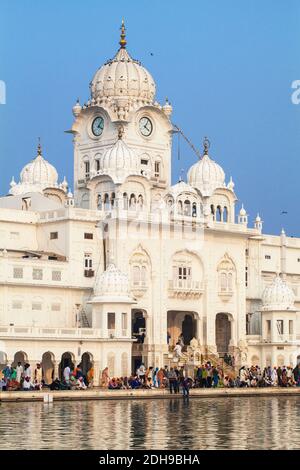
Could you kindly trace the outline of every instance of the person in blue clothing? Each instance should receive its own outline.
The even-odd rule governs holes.
[[[182,382],[182,386],[183,396],[185,397],[189,397],[189,391],[192,386],[193,382],[191,378],[189,377],[185,377]]]

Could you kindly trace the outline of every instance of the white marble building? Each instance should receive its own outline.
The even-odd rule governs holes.
[[[196,337],[202,357],[216,357],[227,352],[235,355],[237,364],[245,363],[266,365],[295,364],[300,355],[300,239],[290,238],[283,232],[278,236],[263,234],[261,217],[257,216],[252,228],[244,207],[236,214],[236,196],[232,179],[226,182],[224,171],[211,157],[209,141],[205,138],[203,154],[188,171],[186,182],[171,183],[171,162],[173,126],[171,121],[172,107],[168,100],[163,106],[155,100],[155,82],[147,70],[128,54],[123,24],[119,49],[115,56],[98,69],[90,83],[90,99],[83,107],[77,102],[73,108],[74,120],[71,130],[74,144],[74,195],[70,192],[65,178],[60,184],[56,169],[44,158],[40,144],[35,158],[22,169],[19,182],[11,181],[9,194],[0,199],[0,363],[21,361],[42,362],[47,382],[70,360],[74,365],[82,361],[85,369],[93,361],[97,381],[101,370],[108,365],[111,375],[128,375],[139,362],[160,366],[172,361],[172,348],[182,332],[186,346]],[[144,343],[135,340],[144,336]]]

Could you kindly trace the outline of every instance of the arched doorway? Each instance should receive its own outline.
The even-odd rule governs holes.
[[[216,330],[216,342],[217,350],[220,356],[224,355],[224,354],[229,352],[229,344],[231,337],[231,323],[228,318],[228,314],[224,313],[218,313],[216,316],[216,322],[215,326]]]
[[[61,357],[61,361],[59,365],[59,376],[62,380],[63,378],[63,372],[65,368],[65,367],[69,366],[72,371],[74,368],[75,361],[74,356],[71,352],[64,352]]]
[[[7,364],[7,356],[5,352],[1,351],[0,352],[0,370],[2,370]]]
[[[171,350],[175,345],[177,341],[182,339],[185,346],[189,345],[192,338],[197,338],[197,321],[199,321],[198,313],[193,312],[169,311],[167,313],[167,332],[166,339]]]
[[[48,351],[49,352],[44,353],[42,357],[42,360],[41,365],[42,363],[43,378],[46,384],[50,385],[55,378],[54,375],[54,363],[55,359],[54,354]]]
[[[195,321],[192,315],[190,314],[186,314],[183,321],[182,322],[182,333],[183,337],[184,345],[189,345],[192,338],[196,336],[196,328]]]
[[[21,362],[21,364],[24,368],[24,364],[28,362],[28,357],[26,353],[22,351],[19,351],[15,353],[14,357],[14,361],[12,362],[12,366],[15,367],[17,366],[18,362]]]
[[[144,316],[144,312],[142,311],[135,311],[135,309],[132,313],[132,331],[133,337],[135,337],[136,338],[138,343],[144,343],[144,341],[146,334],[146,320]]]
[[[93,357],[91,353],[87,352],[86,352],[82,355],[81,359],[81,363],[80,363],[83,375],[86,377],[89,370],[90,370],[93,365]]]

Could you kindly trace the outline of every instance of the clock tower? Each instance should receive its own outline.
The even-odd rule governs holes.
[[[74,136],[74,186],[75,204],[79,207],[93,209],[97,208],[100,193],[107,187],[116,190],[120,189],[120,185],[133,179],[137,183],[145,186],[152,194],[149,199],[157,192],[161,192],[171,184],[171,157],[172,125],[170,119],[172,108],[168,101],[162,106],[155,99],[156,86],[151,74],[145,69],[139,61],[132,58],[126,48],[127,43],[126,39],[124,22],[122,22],[119,48],[115,56],[109,60],[97,70],[90,84],[90,99],[82,106],[77,102],[73,108],[75,120],[72,127],[72,132]],[[117,152],[124,152],[124,148],[128,149],[130,156],[134,155],[134,165],[122,155],[116,155],[115,164],[111,158],[118,146]],[[122,161],[122,171],[112,165],[120,166]],[[124,175],[121,179],[116,177],[116,173]],[[122,144],[118,143],[121,137]]]

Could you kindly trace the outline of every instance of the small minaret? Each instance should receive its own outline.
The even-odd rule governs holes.
[[[248,223],[248,215],[245,210],[243,205],[243,203],[239,213],[238,219],[238,223],[247,227]]]
[[[262,223],[263,223],[261,218],[259,214],[260,213],[258,213],[255,220],[254,227],[256,229],[261,233],[262,231]]]
[[[284,281],[286,280],[286,255],[287,239],[286,234],[283,228],[282,229],[280,237],[280,262],[281,272],[281,276]]]

